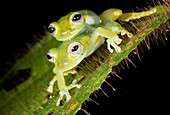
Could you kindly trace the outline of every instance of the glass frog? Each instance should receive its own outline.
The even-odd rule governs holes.
[[[85,32],[81,34],[73,38],[73,39],[62,42],[57,48],[51,48],[47,54],[47,57],[49,61],[55,64],[55,67],[53,68],[53,72],[56,74],[52,80],[50,81],[49,86],[47,90],[48,92],[53,93],[53,86],[56,80],[57,80],[59,91],[60,89],[59,95],[60,95],[58,100],[57,101],[56,105],[58,106],[63,98],[64,95],[66,95],[66,99],[67,103],[69,101],[71,97],[69,93],[69,90],[75,87],[80,88],[81,86],[80,84],[76,84],[77,81],[75,80],[68,86],[65,85],[65,81],[64,76],[68,75],[68,73],[70,73],[74,74],[78,72],[75,69],[76,67],[81,61],[92,53],[101,46],[104,42],[104,37],[99,37],[95,39],[92,39],[91,36],[92,33],[88,33]]]
[[[113,50],[112,48],[111,50],[111,46],[118,52],[122,51],[118,45],[121,43],[121,40],[118,35],[119,34],[123,35],[127,34],[127,35],[130,39],[133,35],[122,27],[116,20],[118,19],[122,21],[128,22],[130,20],[138,19],[142,17],[148,16],[156,12],[156,8],[153,8],[147,11],[139,12],[126,13],[122,13],[122,10],[113,8],[105,11],[101,14],[99,16],[97,15],[93,12],[89,10],[82,10],[70,13],[65,16],[61,17],[57,22],[53,22],[49,25],[48,30],[50,34],[60,41],[63,41],[71,39],[77,35],[81,34],[83,32],[92,32],[92,39],[99,36],[109,38],[106,40],[108,49],[112,54]]]
[[[107,10],[100,15],[98,16],[92,12],[87,10],[84,10],[76,12],[70,13],[70,14],[63,17],[57,22],[53,22],[48,28],[50,33],[58,40],[63,41],[57,48],[53,48],[48,51],[47,57],[49,61],[55,64],[55,66],[52,71],[56,74],[52,80],[50,81],[49,86],[47,89],[48,92],[53,93],[53,86],[56,80],[57,80],[59,91],[60,89],[59,95],[60,95],[58,100],[57,101],[56,105],[58,106],[63,98],[64,94],[66,97],[66,102],[68,102],[69,101],[71,97],[69,93],[69,90],[76,87],[76,88],[80,88],[81,86],[80,84],[76,84],[77,81],[75,80],[68,86],[65,85],[65,81],[64,76],[68,75],[68,73],[76,74],[77,72],[75,69],[76,67],[82,60],[90,55],[104,43],[106,37],[107,46],[109,51],[112,52],[114,51],[110,48],[110,45],[114,47],[117,52],[121,51],[120,47],[118,46],[121,42],[121,40],[118,35],[119,34],[123,35],[127,34],[128,37],[132,37],[132,34],[125,30],[119,23],[115,22],[116,19],[119,19],[123,21],[128,21],[132,19],[137,19],[144,16],[147,16],[156,12],[155,8],[152,9],[144,12],[136,13],[128,13],[122,14],[122,11],[117,9],[111,9]],[[75,15],[79,15],[81,17],[74,17]],[[74,23],[69,21],[74,21],[72,20],[76,21],[78,22]]]

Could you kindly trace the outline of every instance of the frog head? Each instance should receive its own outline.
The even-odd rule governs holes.
[[[65,41],[58,46],[59,47],[50,49],[48,53],[47,52],[47,57],[49,61],[55,64],[54,71],[53,69],[54,73],[56,73],[55,70],[58,71],[63,71],[61,72],[67,71],[73,68],[81,62],[87,55],[89,43],[90,42],[89,39],[90,39],[89,36],[80,36],[82,37],[78,37],[71,40]]]
[[[96,25],[100,23],[101,22],[99,17],[93,12],[88,10],[79,10],[81,11],[72,12],[68,14],[67,15],[60,18],[57,22],[53,22],[49,25],[48,29],[49,33],[53,36],[59,41],[64,41],[72,38],[76,35],[81,31],[81,32],[86,31],[85,28],[86,24],[91,25]]]

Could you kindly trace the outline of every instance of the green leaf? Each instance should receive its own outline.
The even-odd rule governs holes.
[[[42,40],[38,43],[22,58],[16,61],[15,65],[10,69],[2,79],[0,79],[0,84],[3,88],[0,89],[0,95],[1,99],[0,108],[0,114],[4,115],[9,114],[15,115],[16,114],[46,114],[50,113],[62,115],[63,114],[71,115],[76,113],[81,107],[82,103],[87,100],[91,93],[99,89],[108,76],[114,66],[118,65],[121,61],[127,58],[130,52],[136,48],[141,41],[145,39],[146,36],[168,20],[170,19],[170,9],[164,6],[156,6],[159,13],[139,20],[131,21],[128,23],[122,23],[126,29],[131,28],[130,32],[131,31],[134,35],[132,39],[125,38],[124,36],[123,41],[120,45],[122,52],[118,54],[115,52],[111,54],[107,49],[105,44],[100,47],[95,53],[84,60],[79,64],[78,69],[78,74],[74,75],[69,75],[65,77],[66,83],[67,85],[71,83],[74,79],[78,79],[78,83],[83,85],[80,89],[71,89],[70,93],[72,97],[68,103],[64,101],[61,106],[55,106],[59,91],[57,87],[57,83],[55,83],[54,90],[54,94],[50,94],[46,91],[50,81],[54,75],[52,69],[54,65],[46,60],[46,55],[49,49],[56,47],[61,43],[57,41],[48,34],[44,36]]]

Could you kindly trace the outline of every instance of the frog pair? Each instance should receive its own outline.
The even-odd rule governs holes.
[[[49,25],[48,29],[49,33],[53,36],[59,41],[64,41],[56,48],[50,49],[50,50],[47,55],[48,60],[56,65],[52,71],[56,74],[52,80],[50,81],[49,86],[47,90],[48,92],[53,93],[53,86],[56,80],[57,80],[59,91],[60,89],[59,95],[60,95],[58,100],[57,101],[56,106],[58,106],[63,98],[64,94],[66,97],[66,102],[68,102],[69,101],[71,97],[69,93],[69,90],[75,87],[80,88],[81,86],[80,84],[76,84],[76,80],[72,80],[74,81],[68,86],[65,85],[65,81],[64,76],[70,73],[74,74],[78,72],[75,69],[78,64],[85,58],[90,55],[104,43],[106,38],[107,46],[108,50],[112,53],[113,51],[112,46],[116,51],[117,53],[121,52],[121,48],[118,45],[123,41],[119,38],[118,34],[123,35],[127,35],[130,39],[133,35],[125,29],[117,22],[114,21],[118,19],[127,22],[131,20],[137,19],[146,16],[148,16],[156,12],[156,8],[154,8],[147,11],[136,13],[135,12],[131,13],[122,13],[122,10],[118,9],[109,9],[105,11],[100,15],[99,16],[94,13],[94,12],[87,10],[82,10],[74,12],[72,12],[67,15],[60,18],[57,22],[53,22]]]

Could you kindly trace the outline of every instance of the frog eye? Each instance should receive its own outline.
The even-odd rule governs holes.
[[[53,36],[55,36],[57,33],[57,29],[55,25],[51,24],[50,24],[48,28],[48,32]]]
[[[81,14],[77,12],[76,12],[72,14],[71,19],[72,23],[77,24],[78,24],[82,23],[84,19],[82,15],[83,14]]]
[[[47,54],[47,58],[50,62],[55,63],[55,59],[56,55],[52,54],[50,50]]]
[[[73,56],[77,56],[78,55],[82,52],[83,48],[83,46],[78,42],[73,42],[75,43],[71,43],[68,48],[68,53]]]

